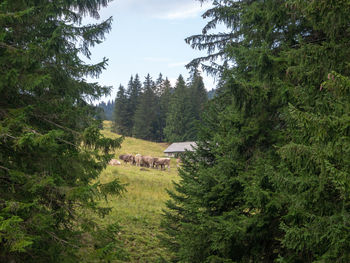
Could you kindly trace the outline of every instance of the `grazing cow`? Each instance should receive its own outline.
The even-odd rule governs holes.
[[[126,163],[130,162],[132,165],[134,162],[134,156],[130,154],[123,154],[125,155],[120,155],[119,158],[120,159],[124,161],[124,163]]]
[[[157,162],[159,158],[155,157],[153,159],[153,164],[152,168],[156,168],[156,160]]]
[[[121,164],[121,162],[115,159],[111,159],[108,164],[112,166],[122,165]]]
[[[142,162],[142,155],[140,154],[136,154],[135,157],[135,162],[136,166],[141,166]]]
[[[157,170],[160,165],[161,169],[162,170],[164,169],[165,171],[165,167],[169,168],[167,169],[170,170],[170,158],[158,158],[158,159],[155,163]]]
[[[142,161],[144,165],[145,163],[145,166],[150,167],[152,168],[154,163],[154,158],[150,156],[142,156]]]

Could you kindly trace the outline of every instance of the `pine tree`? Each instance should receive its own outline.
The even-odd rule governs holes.
[[[159,98],[163,92],[164,88],[164,83],[165,79],[164,81],[163,76],[160,72],[157,81],[156,79],[155,86],[155,93]]]
[[[171,98],[173,91],[170,81],[166,78],[163,83],[160,90],[159,107],[160,112],[159,117],[159,125],[160,141],[164,141],[165,139],[164,129],[166,126],[166,118],[169,110],[169,106],[171,99]]]
[[[290,90],[292,98],[284,113],[284,120],[287,128],[284,135],[288,140],[277,150],[282,159],[280,166],[280,173],[276,180],[279,184],[277,190],[286,208],[285,214],[281,221],[280,228],[283,232],[282,244],[284,249],[279,258],[285,262],[348,262],[350,258],[350,233],[347,219],[350,211],[349,202],[349,140],[350,136],[348,127],[350,110],[349,106],[350,70],[347,62],[350,58],[348,22],[347,18],[350,11],[348,3],[341,1],[334,2],[324,1],[313,2],[305,1],[295,1],[292,6],[288,6],[309,29],[302,36],[297,46],[290,49],[284,54],[288,62],[286,70],[287,80],[294,88]]]
[[[170,100],[169,108],[166,119],[166,126],[164,129],[164,133],[168,142],[173,142],[184,141],[194,139],[188,137],[187,134],[191,129],[193,124],[194,117],[191,110],[192,110],[191,101],[189,95],[189,90],[181,74],[177,80],[177,82],[174,91]]]
[[[197,137],[198,130],[198,126],[201,120],[201,115],[204,110],[205,105],[208,99],[207,93],[205,88],[204,85],[203,80],[198,70],[197,69],[192,72],[192,75],[190,79],[189,90],[189,95],[191,103],[191,115],[193,119],[193,121],[190,126],[190,129],[186,131],[186,133],[185,137],[187,137],[189,141],[190,140],[195,140]]]
[[[128,86],[126,93],[127,101],[125,102],[126,104],[127,110],[126,108],[127,113],[124,115],[126,127],[126,132],[124,133],[129,135],[127,136],[132,136],[133,127],[134,125],[133,120],[138,102],[141,90],[141,83],[139,82],[138,75],[136,75],[134,81],[133,76],[131,76],[129,81]]]
[[[109,151],[119,146],[122,141],[104,138],[100,133],[98,127],[101,122],[93,120],[96,115],[95,107],[87,103],[109,93],[110,89],[84,80],[88,76],[97,77],[106,66],[106,59],[96,65],[89,65],[81,60],[81,56],[90,57],[89,47],[99,44],[111,27],[111,18],[99,24],[83,26],[81,22],[84,14],[98,18],[98,8],[108,5],[108,0],[54,1],[39,0],[35,1],[12,0],[0,2],[0,191],[0,262],[71,262],[106,261],[123,256],[115,235],[120,229],[115,223],[103,229],[96,224],[96,217],[107,215],[111,208],[99,206],[97,200],[121,191],[122,187],[117,180],[102,185],[97,179],[101,171],[112,156]]]
[[[140,95],[142,92],[142,84],[139,78],[138,74],[136,74],[133,82],[133,93],[131,94],[135,94],[135,97],[141,96]]]
[[[346,222],[349,214],[347,145],[349,136],[347,127],[349,110],[348,106],[349,68],[346,62],[350,57],[348,45],[348,19],[349,7],[345,1],[334,2],[324,1],[223,1],[213,1],[214,7],[203,15],[212,19],[203,30],[203,34],[190,37],[186,40],[195,48],[208,49],[210,56],[193,60],[191,65],[196,66],[221,55],[224,61],[232,62],[219,66],[212,64],[205,67],[211,72],[219,72],[221,86],[215,98],[210,102],[203,119],[196,152],[187,154],[180,172],[181,180],[176,186],[176,192],[172,192],[164,222],[166,233],[164,241],[174,254],[174,262],[349,262],[349,227]],[[219,23],[223,23],[229,27],[229,33],[209,35],[207,32]]]
[[[155,107],[156,115],[153,130],[155,133],[155,141],[162,141],[164,137],[163,132],[164,127],[162,121],[163,116],[164,118],[164,113],[162,112],[161,101],[162,92],[163,92],[165,88],[164,85],[164,81],[163,77],[161,73],[160,72],[158,78],[156,81],[154,87],[154,93],[156,97],[155,100]]]
[[[129,108],[129,102],[124,88],[121,84],[120,86],[115,100],[114,117],[114,123],[115,131],[120,134],[125,136],[129,136],[131,135],[130,130],[131,122]]]
[[[145,79],[143,86],[143,92],[140,96],[139,102],[136,108],[134,118],[133,135],[137,138],[148,140],[153,140],[153,141],[157,140],[156,125],[157,127],[157,119],[156,106],[157,100],[156,96],[154,92],[155,88],[155,85],[150,75],[148,74]]]

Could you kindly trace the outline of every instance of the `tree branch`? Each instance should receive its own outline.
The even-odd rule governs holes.
[[[52,237],[58,241],[60,241],[60,242],[68,245],[75,248],[79,249],[80,247],[70,243],[67,241],[58,237],[53,233],[48,231],[45,232],[50,235]]]
[[[0,168],[7,171],[10,171],[10,169],[6,167],[0,165]]]

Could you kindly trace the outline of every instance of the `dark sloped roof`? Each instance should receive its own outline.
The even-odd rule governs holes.
[[[185,152],[185,150],[192,151],[194,151],[193,147],[195,147],[197,146],[195,142],[179,142],[177,143],[172,143],[165,151],[164,149],[164,153],[172,153],[181,152]]]

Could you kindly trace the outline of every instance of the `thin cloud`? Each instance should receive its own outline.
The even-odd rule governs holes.
[[[120,10],[127,10],[136,14],[140,14],[159,19],[174,20],[184,19],[196,17],[206,10],[212,6],[211,3],[205,3],[201,4],[199,1],[191,0],[133,0],[116,0],[116,7]]]
[[[200,5],[197,3],[194,3],[190,4],[186,4],[177,6],[177,8],[170,11],[155,16],[155,18],[170,20],[174,20],[183,19],[193,18],[199,16],[203,11],[208,9],[209,7],[210,9],[211,4],[208,4]]]

